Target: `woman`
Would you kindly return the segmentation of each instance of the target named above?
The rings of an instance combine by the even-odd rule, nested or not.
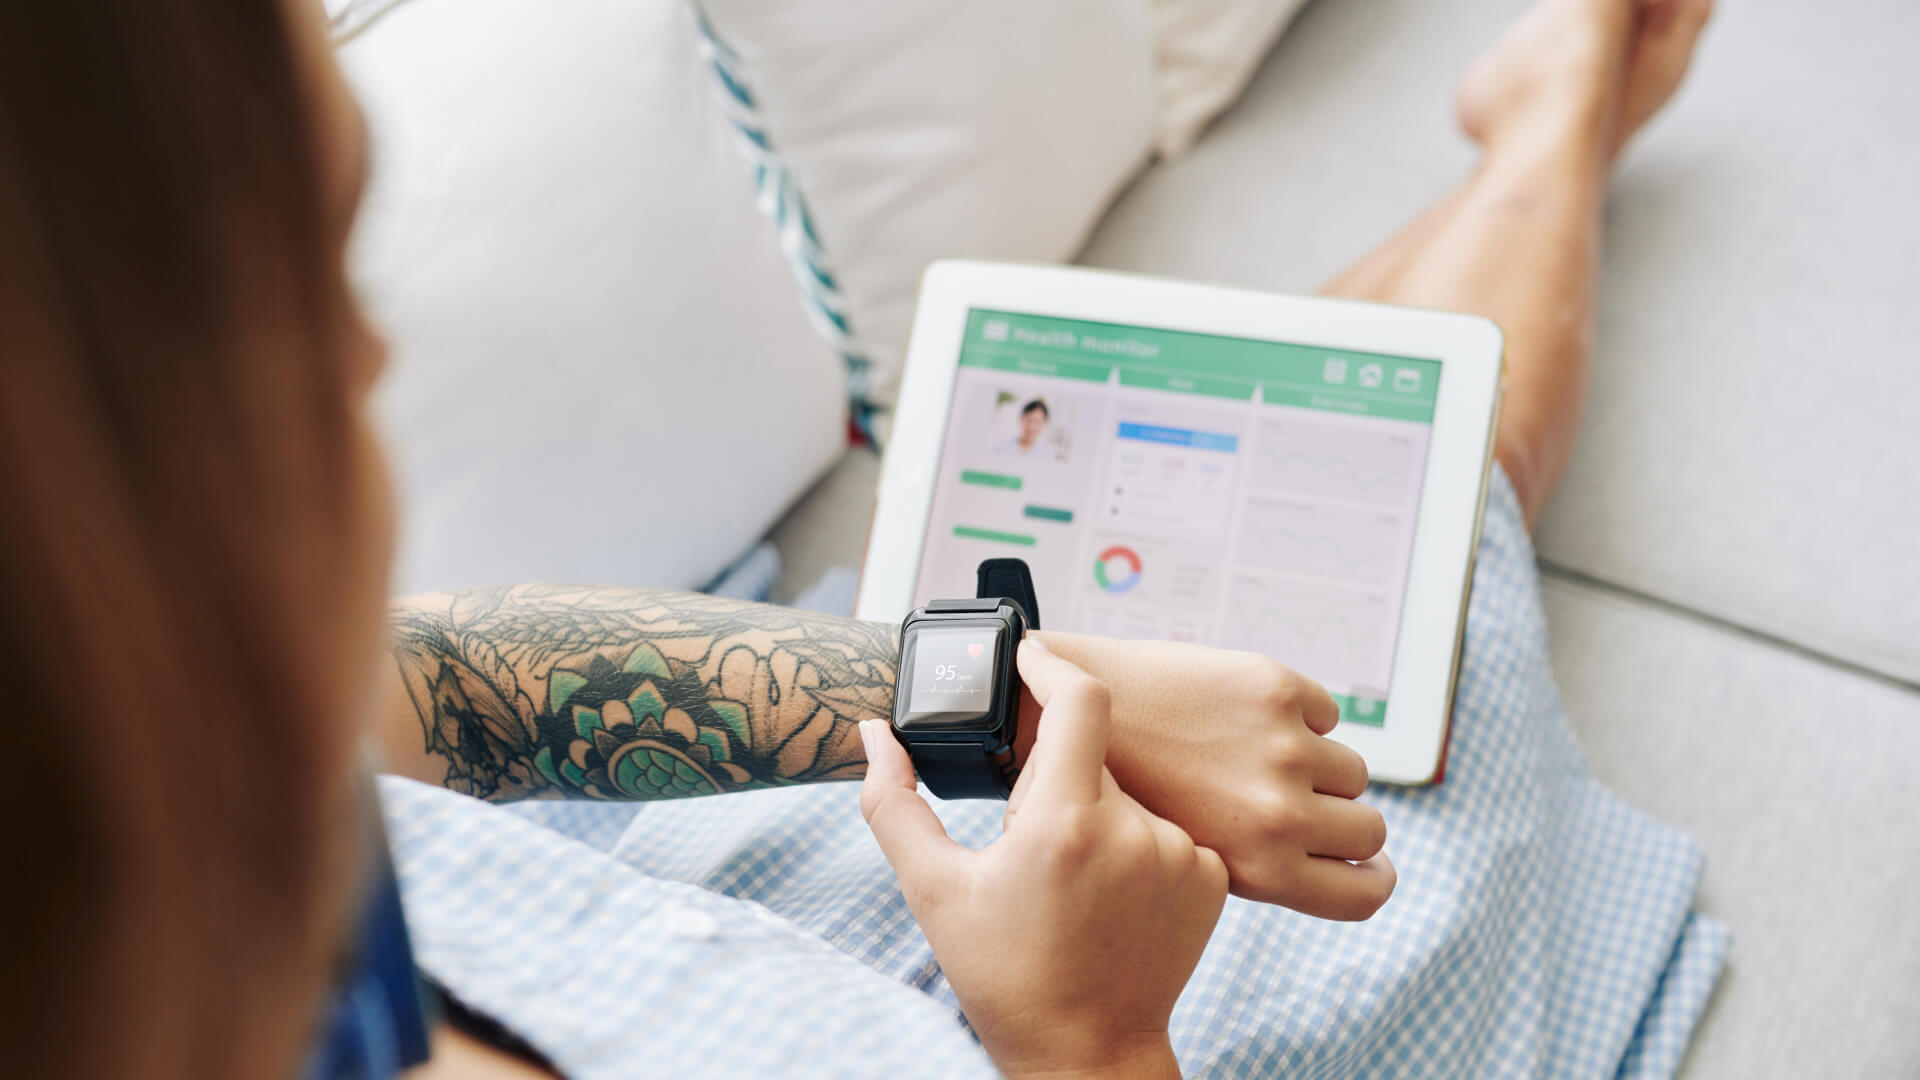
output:
[[[16,780],[6,786],[12,945],[4,985],[13,1071],[32,1076],[275,1076],[306,1061],[355,912],[362,845],[356,745],[377,726],[399,771],[493,795],[605,792],[591,768],[574,781],[500,723],[519,706],[478,691],[530,681],[553,690],[557,668],[543,637],[511,657],[500,648],[550,596],[539,592],[417,603],[401,615],[400,680],[379,699],[390,498],[364,407],[382,359],[343,282],[342,254],[366,161],[357,119],[329,59],[317,9],[239,4],[214,19],[189,0],[147,0],[76,13],[69,5],[13,5],[0,20],[0,497],[11,512],[0,550],[5,675],[16,696]],[[1168,1018],[1232,887],[1241,894],[1348,919],[1373,913],[1394,887],[1377,812],[1354,802],[1354,763],[1324,739],[1324,691],[1272,667],[1208,653],[1213,694],[1242,710],[1224,726],[1144,723],[1197,700],[1154,678],[1200,660],[1064,637],[1022,652],[1022,673],[1043,710],[1004,840],[971,854],[942,837],[896,745],[832,716],[801,771],[811,780],[867,775],[860,802],[940,963],[920,984],[949,987],[1002,1071],[1168,1073],[1174,1066]],[[1463,120],[1488,149],[1488,164],[1461,190],[1335,286],[1344,294],[1484,312],[1507,326],[1515,371],[1498,452],[1514,483],[1489,518],[1503,574],[1524,563],[1520,515],[1531,521],[1563,467],[1577,412],[1600,194],[1618,146],[1677,84],[1705,9],[1699,1],[1547,0],[1476,72],[1462,96]],[[493,1043],[448,1032],[430,1068],[465,1075],[539,1075],[541,1054],[581,1075],[782,1067],[965,1073],[986,1065],[928,1001],[789,934],[724,922],[696,905],[647,907],[683,965],[659,1008],[689,1007],[728,963],[763,977],[758,1017],[709,1001],[724,1031],[614,1000],[592,1046],[556,1012],[550,1028],[511,1013],[546,1003],[509,999],[481,1012],[512,1021]],[[435,839],[474,881],[621,866],[578,844],[510,867],[486,863],[533,825],[474,826],[467,800],[387,788],[416,926],[456,999],[487,997],[486,969],[578,965],[581,1003],[625,971],[597,966],[650,942],[599,939],[560,957],[531,937],[493,939],[486,964],[461,970],[420,856]],[[779,642],[847,629],[763,625],[760,614],[646,596],[613,599],[625,657],[658,638]],[[1372,1019],[1367,1053],[1388,1054],[1409,1036],[1392,1024],[1397,983],[1366,964],[1335,981],[1334,1012]],[[1389,800],[1415,834],[1479,788],[1496,716],[1456,744],[1450,790]],[[1245,1015],[1211,1004],[1192,1027],[1230,1052],[1273,1036],[1273,1020],[1327,1007],[1263,992]],[[1293,961],[1282,911],[1248,904],[1229,916],[1233,961],[1282,970]],[[717,787],[794,776],[771,746]],[[1420,972],[1475,938],[1400,948]],[[1479,646],[1503,632],[1483,581],[1475,596]],[[617,881],[593,898],[679,896],[671,887]],[[853,667],[890,662],[878,645],[822,651]],[[1221,771],[1165,769],[1168,744]],[[785,724],[777,695],[762,695],[747,718]],[[1501,672],[1474,673],[1472,642],[1462,708]],[[1472,983],[1455,995],[1497,1011],[1495,990]],[[727,651],[696,685],[725,687]],[[754,1057],[813,1045],[815,1057]]]
[[[1,490],[11,514],[0,549],[6,676],[21,709],[13,729],[25,776],[7,792],[11,926],[5,1000],[12,1073],[36,1076],[287,1076],[311,1057],[341,949],[356,931],[364,858],[358,744],[376,714],[392,516],[382,457],[365,412],[383,353],[345,284],[342,257],[368,162],[359,118],[333,66],[318,5],[241,4],[215,18],[190,0],[143,1],[102,11],[12,6],[0,29],[0,318],[8,350],[0,386]],[[1228,881],[1221,859],[1122,793],[1106,770],[1106,691],[1066,661],[1040,648],[1020,660],[1041,714],[1007,842],[975,856],[937,841],[902,750],[870,722],[857,737],[876,752],[867,812],[909,877],[928,930],[955,954],[955,981],[983,1040],[1007,1072],[1130,1063],[1147,1072],[1171,1069],[1165,1019],[1221,907]],[[447,1033],[434,1073],[533,1073],[526,1058]],[[685,620],[738,624],[742,609],[679,597]],[[744,745],[719,782],[738,787],[771,777]],[[1018,945],[1019,962],[963,973],[985,943]],[[431,656],[431,628],[413,618],[402,658]],[[82,671],[106,705],[82,709],[70,679]],[[459,742],[422,745],[409,708],[400,727],[417,757]],[[919,1006],[944,1038],[975,1054],[932,1006]],[[861,773],[865,755],[841,746],[845,776]],[[1358,759],[1328,742],[1324,752],[1360,774]],[[841,981],[851,972],[904,994],[840,957]],[[886,637],[853,630],[880,655]],[[1114,950],[1113,937],[1153,944]]]

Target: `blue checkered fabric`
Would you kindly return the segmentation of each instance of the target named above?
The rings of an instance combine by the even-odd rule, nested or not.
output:
[[[571,1080],[641,1077],[770,1076],[873,1077],[907,1075],[962,1078],[992,1075],[992,1065],[951,1013],[922,994],[878,975],[763,906],[640,874],[590,846],[470,798],[387,776],[380,784],[417,959],[422,969],[469,1007],[525,1038]]]
[[[1726,960],[1727,929],[1691,909],[1703,858],[1688,836],[1637,811],[1590,778],[1550,676],[1533,556],[1510,486],[1497,476],[1480,552],[1445,784],[1421,789],[1374,789],[1366,797],[1384,813],[1401,884],[1389,904],[1366,924],[1327,923],[1275,907],[1232,900],[1173,1018],[1173,1043],[1188,1074],[1223,1077],[1670,1077]],[[386,782],[396,853],[425,968],[474,1006],[508,1023],[577,1077],[695,1072],[925,1075],[988,1069],[960,1027],[954,997],[858,813],[854,786],[832,785],[636,807],[570,805],[504,810],[398,781]],[[979,847],[998,835],[999,808],[988,803],[936,804],[954,838]],[[715,921],[716,938],[694,943],[657,931],[656,911],[669,902]],[[646,1048],[624,1068],[607,1046]],[[672,1019],[697,1011],[709,1023],[678,1031]],[[714,1019],[724,1017],[733,1040],[713,1039]],[[921,992],[907,1010],[896,993],[903,985]]]

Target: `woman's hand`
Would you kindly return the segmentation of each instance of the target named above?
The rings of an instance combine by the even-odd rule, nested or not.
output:
[[[1397,881],[1393,866],[1382,850],[1387,829],[1378,809],[1355,801],[1369,781],[1365,762],[1354,750],[1325,737],[1339,720],[1337,706],[1322,686],[1277,662],[1249,653],[1164,642],[1133,642],[1046,632],[1048,647],[1110,686],[1115,709],[1107,764],[1119,784],[1149,810],[1181,826],[1199,843],[1218,851],[1230,870],[1233,893],[1327,919],[1368,919],[1389,897]],[[1023,723],[1023,730],[1045,727],[1044,723]]]
[[[1196,965],[1224,904],[1229,875],[1220,857],[1122,791],[1104,765],[1109,735],[1109,695],[1104,685],[1030,638],[1019,650],[1019,670],[1045,718],[1008,805],[1003,837],[977,853],[952,841],[916,788],[909,759],[883,720],[860,725],[869,763],[861,794],[861,808],[976,1033],[995,1062],[1011,1077],[1032,1074],[1178,1076],[1166,1029],[1174,1004]]]

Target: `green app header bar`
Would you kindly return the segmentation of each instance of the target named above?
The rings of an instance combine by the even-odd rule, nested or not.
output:
[[[1098,382],[1108,382],[1117,370],[1122,385],[1248,401],[1257,385],[1264,402],[1431,423],[1441,365],[1439,361],[1196,333],[974,309],[969,314],[960,365]]]

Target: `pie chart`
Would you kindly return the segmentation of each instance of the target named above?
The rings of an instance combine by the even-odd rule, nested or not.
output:
[[[1137,585],[1142,577],[1142,560],[1136,551],[1123,545],[1113,545],[1098,554],[1093,568],[1095,581],[1105,591],[1115,594],[1125,593]]]

